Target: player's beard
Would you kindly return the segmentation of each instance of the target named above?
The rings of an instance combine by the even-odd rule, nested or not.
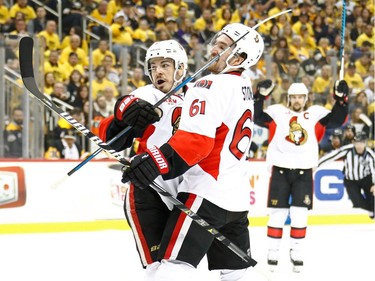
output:
[[[219,74],[226,66],[225,62],[224,64],[221,57],[219,59],[208,67],[207,70],[214,74]],[[213,56],[212,55],[210,59],[212,59],[215,57]]]
[[[302,111],[303,107],[301,104],[296,102],[296,104],[295,102],[292,106],[292,110],[296,112],[298,112]]]

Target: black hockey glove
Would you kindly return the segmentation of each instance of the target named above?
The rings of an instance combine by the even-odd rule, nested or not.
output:
[[[334,99],[345,104],[347,104],[348,100],[349,88],[346,81],[344,80],[339,80],[341,81],[336,81],[333,89],[334,95]]]
[[[122,182],[125,183],[130,181],[137,187],[142,189],[148,187],[159,175],[169,173],[169,166],[167,161],[161,151],[155,146],[153,148],[147,149],[145,153],[139,155],[134,157],[130,164],[130,167],[126,167],[123,171]]]
[[[272,84],[272,80],[268,79],[260,81],[257,85],[255,95],[255,100],[266,100],[272,93],[276,85],[273,82]]]
[[[139,129],[145,129],[149,125],[161,119],[151,104],[147,102],[132,95],[127,95],[117,100],[114,109],[114,119],[117,125],[122,127],[129,126],[135,127]]]

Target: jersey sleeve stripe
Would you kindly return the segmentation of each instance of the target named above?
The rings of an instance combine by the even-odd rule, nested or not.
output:
[[[202,135],[194,133],[190,133],[182,130],[177,130],[174,136],[170,139],[168,143],[183,160],[190,166],[192,166],[199,162],[203,159],[207,157],[212,150],[213,149],[215,140],[212,138]]]

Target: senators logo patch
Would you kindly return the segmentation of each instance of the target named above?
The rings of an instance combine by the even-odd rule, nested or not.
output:
[[[297,122],[297,117],[295,116],[291,118],[289,124],[289,134],[285,139],[290,142],[295,144],[296,145],[302,145],[307,142],[308,136],[307,131],[298,123]]]
[[[194,85],[194,87],[203,88],[211,89],[210,88],[212,84],[214,82],[210,80],[199,80],[201,81],[197,81]]]
[[[182,108],[180,107],[176,107],[173,112],[172,114],[172,118],[171,123],[173,129],[172,134],[176,134],[175,133],[177,130],[178,129],[181,117]]]

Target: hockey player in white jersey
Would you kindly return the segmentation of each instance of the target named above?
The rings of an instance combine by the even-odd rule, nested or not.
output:
[[[137,89],[128,95],[119,98],[114,109],[114,115],[106,119],[100,123],[100,137],[104,140],[108,141],[129,125],[133,127],[129,135],[112,144],[113,148],[119,151],[131,146],[133,139],[137,138],[139,143],[137,153],[142,153],[152,145],[160,145],[168,141],[176,130],[180,119],[183,97],[187,87],[183,87],[160,105],[156,111],[151,107],[178,85],[181,83],[186,74],[188,65],[186,52],[176,40],[167,40],[154,43],[146,52],[145,65],[145,72],[153,83]],[[146,270],[146,277],[158,265],[157,258],[158,249],[166,221],[173,206],[166,198],[150,188],[143,190],[136,188],[131,184],[127,190],[124,205],[124,210],[128,223],[131,227],[141,261]],[[160,175],[155,181],[161,185],[173,196],[177,196],[177,187],[182,179],[178,178],[163,181]]]
[[[334,128],[339,127],[345,122],[348,112],[347,102],[348,88],[346,81],[342,80],[337,82],[334,88],[335,105],[331,111],[316,105],[306,108],[308,96],[308,90],[303,83],[292,83],[288,90],[288,105],[277,104],[269,106],[266,110],[263,110],[263,101],[271,92],[262,89],[261,81],[258,88],[255,105],[255,124],[269,128],[269,144],[266,157],[266,161],[271,170],[267,207],[269,208],[269,219],[267,227],[267,234],[269,242],[268,261],[272,272],[278,263],[279,251],[284,225],[289,214],[291,220],[290,227],[290,257],[295,272],[299,272],[303,264],[302,249],[307,227],[307,213],[313,206],[313,168],[318,166],[318,142],[324,134],[324,128]]]
[[[183,175],[184,179],[179,187],[178,199],[245,252],[251,255],[248,227],[249,193],[249,180],[245,155],[251,143],[253,124],[253,97],[250,80],[241,76],[242,71],[257,63],[263,52],[264,44],[261,36],[254,30],[244,25],[236,23],[227,25],[212,40],[211,57],[214,57],[238,39],[241,39],[208,68],[211,74],[201,78],[186,92],[179,129],[168,142],[134,158],[130,167],[123,174],[123,182],[132,181],[136,186],[147,187],[160,173],[165,177]],[[221,243],[204,229],[178,210],[174,209],[169,218],[160,244],[159,257],[161,263],[154,276],[154,281],[191,280],[194,270],[206,253],[210,270],[221,270],[220,277],[222,281],[249,280],[251,270],[247,269],[254,265],[253,261],[245,262]]]

